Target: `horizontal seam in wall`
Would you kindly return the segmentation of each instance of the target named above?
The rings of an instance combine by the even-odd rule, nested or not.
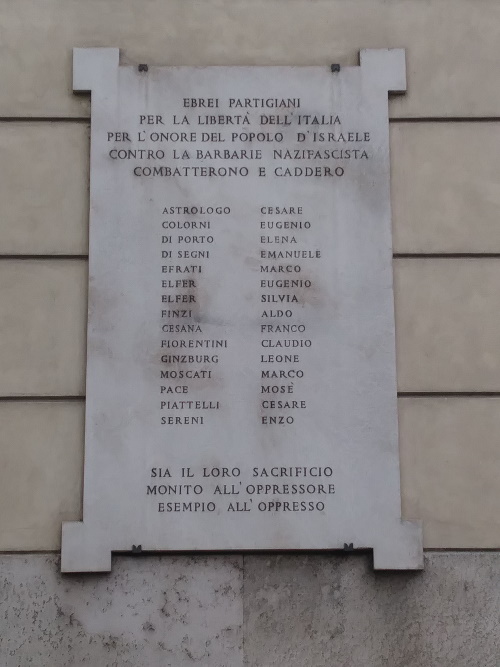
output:
[[[35,556],[52,555],[60,555],[60,548],[58,549],[51,550],[43,549],[39,550],[35,549],[25,550],[0,550],[0,556],[4,556],[9,555],[16,556],[31,555]]]
[[[500,116],[477,116],[473,117],[451,116],[430,116],[426,117],[397,117],[389,118],[390,123],[465,123],[500,122]],[[51,116],[5,116],[0,118],[0,123],[33,122],[43,122],[80,123],[90,123],[90,116],[79,117]]]
[[[280,555],[285,554],[298,556],[307,554],[322,555],[341,555],[345,559],[345,555],[342,549],[328,549],[319,551],[305,549],[300,551],[294,550],[279,550],[279,552],[267,551],[257,553],[253,551],[228,551],[206,552],[183,551],[181,552],[149,551],[143,555],[147,557],[164,557],[169,555],[173,558],[180,554],[186,556],[198,555],[203,556],[239,555],[244,556],[261,555]],[[464,554],[491,553],[500,552],[500,547],[424,547],[424,553],[430,555],[434,553],[439,554],[450,554],[457,553]],[[31,555],[35,556],[52,555],[60,555],[60,549],[32,549],[14,550],[10,549],[8,550],[0,550],[0,556],[16,556]],[[130,552],[113,552],[113,556],[121,556],[130,557]],[[353,552],[354,556],[359,555],[361,551],[369,553],[372,549],[364,549]]]
[[[80,401],[85,401],[85,395],[70,395],[66,396],[62,395],[54,396],[39,396],[35,395],[21,396],[9,396],[0,396],[0,402],[56,402],[65,401],[69,402]]]
[[[468,258],[475,259],[500,258],[500,253],[393,253],[393,259],[424,259],[428,258],[435,259],[464,259]]]
[[[455,552],[458,553],[468,553],[495,552],[500,552],[500,546],[498,547],[438,547],[427,547],[423,549],[426,554],[439,553],[445,553],[450,554]]]
[[[473,123],[492,122],[496,122],[500,121],[500,116],[487,116],[465,117],[458,116],[450,117],[442,117],[444,116],[434,117],[430,116],[428,117],[399,117],[389,118],[389,123],[448,123],[446,122],[455,123],[465,123],[469,122]]]
[[[61,254],[55,255],[43,254],[0,254],[0,260],[69,260],[88,260],[88,254]]]
[[[415,392],[403,392],[401,391],[397,393],[398,398],[406,398],[445,397],[500,397],[500,391],[433,391],[425,392],[421,391]]]
[[[393,259],[469,259],[500,259],[500,253],[393,253]],[[0,260],[46,260],[50,261],[55,260],[88,260],[89,254],[0,254]]]
[[[438,398],[469,397],[473,398],[492,397],[500,397],[500,391],[427,391],[429,392],[419,391],[414,392],[408,391],[401,391],[397,393],[397,398]],[[5,395],[0,397],[0,402],[43,402],[72,401],[85,401],[86,395],[54,395],[50,396],[36,395],[28,395],[24,396],[14,395],[13,396]]]
[[[90,116],[86,117],[35,117],[37,116],[29,117],[20,116],[18,117],[0,117],[0,122],[8,123],[25,122],[47,122],[52,123],[56,122],[67,123],[86,123],[90,124]]]

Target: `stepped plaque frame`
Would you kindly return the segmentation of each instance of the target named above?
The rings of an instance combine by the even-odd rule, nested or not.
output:
[[[118,48],[74,50],[74,91],[91,94],[91,143],[88,342],[83,521],[62,524],[62,572],[110,571],[112,552],[372,549],[376,569],[420,569],[423,563],[421,524],[401,519],[391,235],[388,93],[406,90],[405,55],[402,49],[362,50],[358,67],[163,67],[120,65]]]

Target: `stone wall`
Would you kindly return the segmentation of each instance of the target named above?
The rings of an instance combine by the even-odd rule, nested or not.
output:
[[[345,665],[351,667],[497,666],[499,645],[500,549],[500,135],[499,50],[500,4],[493,0],[41,0],[4,0],[0,9],[0,437],[0,559],[0,667],[44,665],[253,667]],[[409,93],[390,100],[395,293],[403,517],[423,519],[427,569],[422,574],[374,575],[368,556],[276,555],[116,558],[111,576],[63,577],[57,573],[61,520],[80,520],[84,428],[89,136],[89,98],[71,93],[71,53],[74,46],[120,46],[124,62],[185,65],[355,64],[360,47],[406,47]]]

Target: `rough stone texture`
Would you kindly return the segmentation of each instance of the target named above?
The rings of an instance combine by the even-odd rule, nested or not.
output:
[[[408,518],[417,517],[423,519],[424,543],[429,548],[500,548],[500,498],[498,481],[500,477],[500,450],[497,437],[500,432],[500,397],[471,397],[416,397],[399,399],[400,443],[403,498],[403,515]]]
[[[87,252],[88,222],[89,137],[87,124],[38,122],[32,123],[0,123],[0,217],[2,221],[0,232],[1,254],[75,254]]]
[[[500,553],[451,552],[426,554],[426,570],[419,574],[374,574],[369,555],[273,555],[170,557],[116,557],[111,575],[60,576],[57,555],[5,555],[0,558],[0,664],[4,667],[85,667],[243,667],[394,667],[497,667],[500,644]]]
[[[59,574],[59,559],[56,555],[4,556],[0,557],[0,664],[4,667],[87,667],[189,667],[196,665],[207,667],[242,667],[242,573],[240,556],[154,557],[117,557],[111,575],[63,576]]]
[[[35,402],[0,402],[0,450],[1,454],[0,477],[0,550],[31,550],[35,551],[57,549],[60,543],[62,521],[81,519],[84,424],[84,400],[68,402],[55,401]]]
[[[184,65],[231,64],[272,64],[309,65],[336,63],[355,64],[359,48],[406,47],[408,51],[409,94],[392,102],[392,114],[396,116],[496,116],[500,115],[498,29],[500,18],[500,6],[497,0],[446,0],[317,0],[313,2],[282,0],[207,0],[203,2],[184,0],[107,0],[104,7],[101,0],[4,0],[1,7],[2,55],[0,116],[64,116],[88,114],[89,100],[71,97],[71,49],[76,46],[114,46],[124,48],[124,58],[140,63]]]
[[[248,667],[497,667],[500,647],[500,631],[498,621],[500,610],[500,553],[427,553],[425,571],[420,574],[374,574],[367,556],[246,556],[244,562],[245,655]]]
[[[500,391],[500,290],[500,261],[496,259],[397,259],[394,263],[398,389],[405,392]]]
[[[500,252],[500,226],[497,221],[500,208],[500,124],[495,122],[473,123],[442,123],[391,123],[391,180],[394,252],[401,253],[491,253]]]
[[[2,260],[0,264],[0,377],[0,396],[64,396],[82,394],[84,390],[87,296],[87,262],[79,260]]]

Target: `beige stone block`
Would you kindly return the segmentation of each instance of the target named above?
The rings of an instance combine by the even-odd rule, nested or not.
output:
[[[80,260],[1,260],[0,265],[0,389],[0,396],[53,396],[80,395],[84,393],[87,292],[87,262]]]
[[[392,123],[391,128],[391,184],[393,217],[394,251],[399,253],[500,253],[500,227],[498,223],[500,206],[500,123],[493,122],[475,123],[465,122],[451,123]]]
[[[83,254],[87,252],[88,240],[88,209],[89,145],[88,128],[87,124],[41,122],[29,123],[0,123],[0,221],[0,246],[3,254]]]
[[[500,430],[500,398],[472,397],[399,397],[401,467],[403,516],[408,519],[419,518],[423,520],[424,544],[426,548],[500,548],[500,495],[497,490],[500,474],[500,451],[498,447],[498,434]],[[61,521],[81,519],[81,486],[83,470],[84,408],[83,401],[0,401],[0,448],[3,462],[0,471],[0,550],[49,550],[59,548]]]
[[[395,123],[391,125],[393,223],[394,231],[394,252],[401,253],[486,253],[500,252],[500,226],[497,221],[500,203],[500,124],[495,122],[477,123]],[[0,123],[0,148],[3,158],[0,164],[0,243],[3,254],[85,254],[88,249],[88,175],[89,153],[88,129],[86,124],[36,122],[32,123]]]
[[[394,252],[399,253],[486,253],[500,252],[500,226],[497,221],[500,203],[500,123],[419,123],[395,123],[391,124],[393,226],[394,230]],[[85,254],[88,249],[88,214],[89,146],[87,125],[78,123],[0,123],[0,148],[3,158],[0,164],[0,244],[3,254]]]
[[[492,258],[482,259],[405,258],[394,261],[398,385],[401,392],[455,392],[500,391],[500,260]],[[51,396],[84,395],[87,282],[87,263],[83,260],[2,260],[0,267],[0,396]]]
[[[500,398],[476,397],[400,397],[399,404],[401,466],[404,518],[419,518],[423,519],[424,545],[428,548],[500,548],[500,495],[498,481],[500,477]]]
[[[125,60],[138,63],[182,65],[330,65],[333,61],[345,65],[356,64],[358,49],[369,47],[406,47],[408,54],[408,94],[392,102],[392,116],[500,116],[498,27],[500,23],[500,4],[495,0],[349,0],[239,0],[207,0],[203,2],[180,0],[106,0],[105,4],[97,0],[12,0],[2,3],[0,21],[2,28],[2,54],[0,116],[71,116],[88,115],[89,98],[74,98],[71,92],[71,49],[76,46],[113,46],[123,48]]]
[[[81,519],[84,416],[84,400],[67,402],[49,401],[44,402],[0,401],[0,447],[2,463],[0,467],[0,551],[19,550],[52,550],[60,548],[61,521]]]
[[[500,391],[500,259],[486,259],[412,258],[394,260],[398,389],[404,392],[457,392]]]

